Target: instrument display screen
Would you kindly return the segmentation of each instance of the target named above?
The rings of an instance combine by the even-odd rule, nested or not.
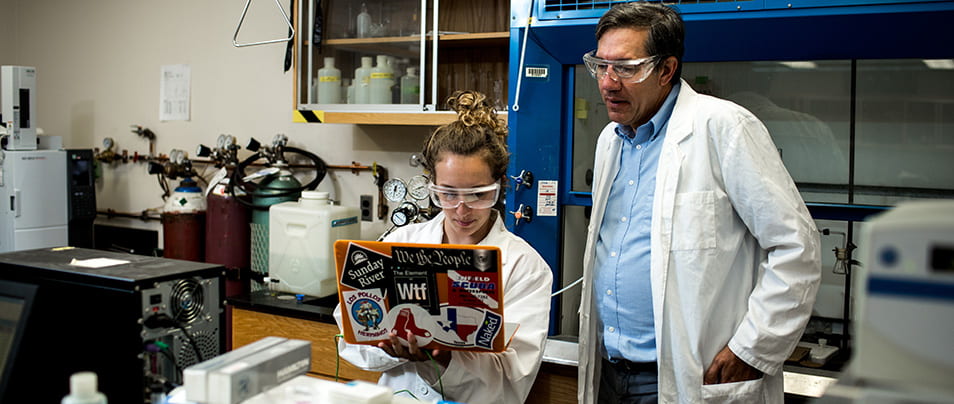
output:
[[[954,273],[954,246],[933,246],[931,249],[931,267],[935,272]]]

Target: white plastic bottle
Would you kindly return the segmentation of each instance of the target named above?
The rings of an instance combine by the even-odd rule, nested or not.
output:
[[[319,69],[318,78],[318,102],[321,104],[336,104],[341,102],[341,74],[339,69],[334,67],[334,57],[324,57],[324,67]]]
[[[355,88],[354,81],[351,81],[347,87],[346,89],[346,93],[345,97],[347,105],[348,104],[354,104],[356,103],[355,94]]]
[[[311,86],[311,99],[308,101],[311,103],[317,103],[318,101],[319,85],[319,78],[316,74],[313,79]]]
[[[371,22],[371,17],[367,10],[366,4],[362,3],[361,7],[361,11],[357,17],[357,38],[366,38],[370,36]]]
[[[418,104],[420,101],[420,85],[419,78],[417,75],[417,67],[407,67],[407,74],[401,78],[401,104]]]
[[[70,394],[66,396],[62,399],[61,404],[107,404],[107,400],[106,396],[98,391],[98,381],[96,373],[92,372],[78,372],[70,376]]]
[[[384,55],[378,55],[376,64],[372,71],[370,81],[370,98],[369,102],[373,104],[388,104],[392,103],[391,88],[394,84],[394,75],[388,62],[388,56]]]
[[[390,90],[391,94],[391,99],[390,103],[395,104],[401,104],[400,95],[400,83],[405,70],[397,57],[392,56],[388,56],[388,64],[393,74],[392,79],[392,85]]]
[[[366,104],[370,102],[370,77],[373,69],[372,66],[372,57],[361,57],[361,66],[355,70],[355,76],[354,80],[355,90],[355,104]]]
[[[330,205],[328,192],[303,191],[300,201],[279,203],[271,206],[269,210],[269,277],[276,282],[272,284],[274,290],[317,297],[325,297],[337,292],[336,270],[333,249],[334,242],[340,239],[360,239],[360,210],[356,207]]]

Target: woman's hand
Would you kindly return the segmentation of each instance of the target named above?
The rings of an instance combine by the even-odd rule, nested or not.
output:
[[[406,359],[410,361],[426,361],[430,359],[427,355],[426,351],[421,349],[417,343],[416,336],[409,331],[406,338],[409,346],[405,347],[398,338],[396,330],[392,330],[389,334],[389,342],[380,342],[377,346],[393,357]],[[435,349],[431,351],[431,356],[440,364],[445,367],[449,364],[451,357],[451,352]]]

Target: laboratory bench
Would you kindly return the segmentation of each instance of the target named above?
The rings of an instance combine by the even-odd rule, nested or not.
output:
[[[230,316],[230,345],[232,349],[251,343],[267,336],[274,336],[311,341],[312,357],[308,375],[335,381],[337,372],[338,380],[360,380],[376,382],[381,373],[361,370],[344,360],[337,360],[335,337],[339,332],[333,316],[334,307],[337,303],[337,296],[297,299],[293,294],[259,291],[228,298]],[[576,403],[577,383],[577,342],[571,338],[552,337],[547,343],[541,368],[526,403]],[[784,367],[786,402],[796,403],[820,396],[827,387],[835,383],[839,373],[828,367],[812,368],[788,362]]]

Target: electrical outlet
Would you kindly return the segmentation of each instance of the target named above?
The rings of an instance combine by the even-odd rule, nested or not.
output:
[[[361,220],[364,221],[373,221],[373,197],[370,195],[361,195],[360,198]]]

